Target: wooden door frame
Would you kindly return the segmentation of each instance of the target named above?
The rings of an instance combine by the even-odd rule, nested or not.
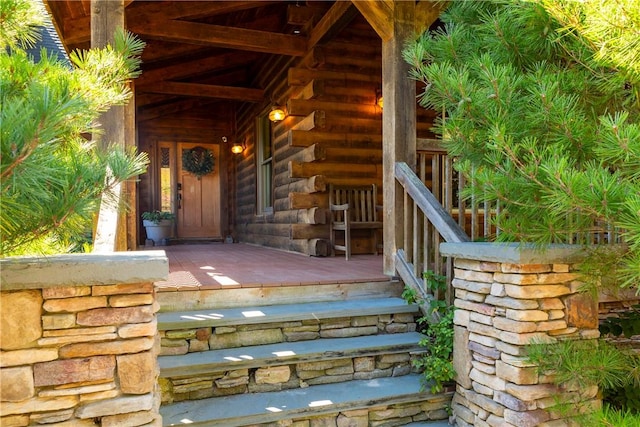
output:
[[[170,160],[172,169],[171,184],[174,190],[177,182],[178,165],[177,158],[178,154],[177,149],[179,143],[196,143],[204,146],[211,145],[219,145],[219,153],[214,165],[220,175],[219,191],[220,197],[220,233],[223,238],[231,233],[229,226],[229,211],[233,208],[228,197],[229,191],[229,181],[231,178],[229,175],[230,144],[221,144],[193,141],[161,140],[159,139],[153,142],[153,156],[156,160],[153,165],[150,176],[152,180],[152,206],[157,207],[161,206],[161,185],[160,180],[161,146],[170,145],[173,149],[175,154],[174,158]],[[177,208],[175,199],[173,213],[177,215]]]

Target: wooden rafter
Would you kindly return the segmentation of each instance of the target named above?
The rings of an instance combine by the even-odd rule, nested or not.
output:
[[[178,21],[155,21],[146,23],[134,23],[128,28],[133,32],[148,37],[160,40],[236,49],[241,50],[295,56],[301,56],[305,55],[307,42],[304,37],[239,28]]]
[[[151,8],[144,6],[136,9],[137,1],[131,8],[127,10],[127,21],[133,21],[165,20],[178,19],[195,19],[241,11],[265,6],[279,2],[275,1],[205,1],[189,2],[175,1],[168,4],[162,4],[156,7]]]
[[[160,117],[176,115],[176,114],[205,106],[215,102],[210,99],[196,98],[190,98],[186,99],[182,99],[166,104],[154,107],[144,108],[138,108],[136,115],[136,119],[138,122],[142,122],[155,119]]]
[[[135,2],[127,0],[126,22],[150,22],[154,20],[187,19],[194,19],[205,16],[210,16],[235,12],[264,6],[278,2],[274,1],[224,1],[187,3],[189,2],[173,2],[169,4],[160,4],[151,10],[141,2]],[[65,18],[60,28],[62,34],[66,44],[71,46],[90,42],[90,15],[76,16],[71,14]],[[50,4],[53,0],[45,0]]]
[[[136,86],[140,88],[147,84],[153,84],[159,81],[185,78],[196,74],[201,74],[213,69],[228,69],[246,64],[256,59],[257,54],[248,54],[240,56],[233,53],[226,53],[224,54],[186,62],[180,62],[166,67],[148,71],[144,71],[140,77],[136,80]]]
[[[393,28],[394,19],[393,10],[394,1],[356,0],[351,1],[384,42],[391,39],[394,35]]]
[[[416,34],[421,34],[431,26],[445,9],[449,6],[450,2],[446,1],[421,1],[416,4],[415,13],[415,28]]]
[[[264,98],[264,93],[263,89],[244,88],[228,86],[222,86],[192,83],[170,82],[162,82],[145,89],[147,92],[187,96],[225,99],[250,102],[261,102]]]
[[[346,27],[357,14],[357,9],[349,1],[336,1],[318,23],[311,31],[309,37],[308,48],[311,49],[317,44],[332,37]]]

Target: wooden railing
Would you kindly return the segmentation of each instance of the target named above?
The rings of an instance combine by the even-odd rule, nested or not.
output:
[[[424,299],[434,298],[450,302],[454,301],[450,285],[453,274],[452,261],[441,256],[439,250],[440,242],[487,241],[494,241],[500,232],[494,220],[500,209],[500,204],[496,201],[479,203],[472,197],[468,200],[464,200],[459,196],[465,183],[464,178],[454,168],[455,161],[439,144],[439,140],[425,139],[418,139],[416,174],[406,163],[397,163],[395,167],[395,179],[404,188],[403,221],[403,242],[396,254],[396,270],[405,283],[416,291]],[[598,223],[594,225],[593,232],[568,234],[555,243],[591,244],[619,244],[621,240],[621,230],[616,230]],[[429,291],[423,273],[429,271],[446,278],[448,289],[443,295]]]
[[[440,141],[431,139],[418,139],[417,163],[416,174],[448,213],[457,221],[460,226],[473,241],[493,241],[499,232],[492,221],[500,207],[497,202],[491,203],[487,202],[479,203],[473,197],[467,201],[463,200],[460,196],[462,188],[466,185],[464,178],[454,168],[455,159],[447,153],[445,149],[440,146]]]
[[[436,299],[442,299],[452,302],[451,290],[446,291],[444,295],[432,292],[427,288],[423,272],[428,271],[447,276],[447,283],[450,283],[453,271],[451,260],[442,258],[439,254],[439,244],[443,239],[448,242],[462,242],[470,240],[464,230],[425,185],[406,163],[395,163],[395,178],[402,187],[404,192],[404,224],[402,248],[398,248],[396,255],[396,270],[406,285],[413,289],[423,300]]]
[[[473,197],[464,201],[459,195],[466,184],[463,176],[459,175],[454,166],[456,160],[445,151],[440,145],[440,141],[433,139],[417,139],[417,161],[416,174],[450,215],[455,219],[473,241],[495,241],[501,231],[495,220],[496,215],[500,212],[500,204],[496,201],[485,201],[479,202]],[[600,221],[595,221],[590,231],[575,233],[568,231],[564,233],[557,233],[554,243],[595,245],[602,244],[618,244],[623,243],[624,230],[618,229]],[[567,218],[567,224],[572,223],[571,218]]]

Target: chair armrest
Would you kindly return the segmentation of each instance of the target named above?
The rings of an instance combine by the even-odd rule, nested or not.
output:
[[[349,204],[347,203],[348,204],[334,205],[330,205],[330,210],[333,211],[347,211],[349,208]]]

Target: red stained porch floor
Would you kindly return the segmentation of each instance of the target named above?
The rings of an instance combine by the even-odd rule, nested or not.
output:
[[[171,291],[205,289],[219,289],[252,287],[297,286],[324,284],[386,281],[390,278],[383,274],[383,257],[379,255],[355,255],[347,262],[342,254],[334,257],[313,257],[291,252],[240,243],[230,244],[218,243],[174,245],[154,248],[164,250],[169,260],[169,275],[168,280],[156,283],[156,290],[161,291]]]

